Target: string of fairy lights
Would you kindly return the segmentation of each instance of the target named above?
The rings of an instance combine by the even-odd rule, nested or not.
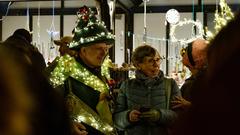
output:
[[[94,75],[84,67],[80,64],[72,57],[68,55],[64,55],[57,60],[58,63],[55,69],[51,73],[50,80],[53,86],[56,87],[65,83],[63,82],[70,76],[79,81],[91,87],[95,90],[99,91],[101,93],[108,93],[109,89],[108,85],[106,84],[96,76]],[[75,105],[74,108],[76,114],[71,114],[74,120],[78,121],[79,122],[84,122],[103,132],[103,133],[107,133],[112,132],[114,128],[109,124],[103,121],[99,118],[97,114],[96,114],[84,104],[81,100],[76,100],[78,101],[76,102],[80,104],[79,106]],[[104,69],[102,74],[105,74],[110,73]],[[104,61],[109,62],[109,58]],[[75,95],[71,94],[67,96],[73,96]],[[79,98],[75,98],[75,100],[77,99]]]
[[[106,29],[106,27],[103,21],[99,21],[96,17],[95,15],[95,11],[94,11],[89,8],[90,9],[83,9],[77,13],[77,17],[78,17],[77,23],[81,25],[77,27],[74,30],[74,36],[75,34],[77,38],[80,35],[84,35],[89,34],[89,31],[96,32],[97,32],[98,29],[95,28],[102,28]],[[87,43],[104,39],[110,39],[110,40],[115,38],[115,37],[111,32],[107,32],[103,31],[105,32],[97,33],[96,35],[84,37],[85,38],[81,37],[77,40],[73,39],[73,40],[69,45],[70,48],[73,48],[79,45],[80,44],[85,44]],[[81,21],[82,21],[82,23],[78,23]],[[87,23],[86,27],[85,24],[85,23]]]
[[[188,21],[185,17],[184,20],[185,21],[181,21],[176,24],[172,25],[172,26],[170,30],[171,43],[172,42],[180,42],[181,44],[185,44],[189,43],[198,38],[203,38],[204,32],[202,23],[198,20],[194,21],[189,19]],[[176,35],[175,31],[177,27],[181,27],[185,25],[189,25],[191,24],[193,28],[195,25],[198,30],[198,34],[194,35],[190,38],[189,39],[185,38],[181,39],[178,39],[174,36]]]

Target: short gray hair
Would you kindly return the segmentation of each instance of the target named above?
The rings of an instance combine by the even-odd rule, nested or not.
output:
[[[132,58],[132,62],[135,67],[136,65],[137,64],[142,63],[144,59],[144,57],[149,56],[156,56],[154,55],[159,54],[157,50],[149,45],[143,44],[145,45],[142,45],[136,48],[133,53]]]

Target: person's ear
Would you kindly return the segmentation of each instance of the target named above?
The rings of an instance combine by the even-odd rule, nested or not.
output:
[[[80,54],[85,55],[86,53],[86,49],[87,48],[83,47],[81,48],[80,49]]]
[[[141,66],[140,63],[136,63],[135,66],[138,70],[141,70]]]

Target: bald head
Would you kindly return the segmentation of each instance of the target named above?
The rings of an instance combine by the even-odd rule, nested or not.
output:
[[[188,45],[186,49],[187,51],[183,56],[183,64],[191,69],[201,69],[206,65],[207,61],[207,52],[208,44],[206,40],[201,39],[197,39],[192,42],[192,43]]]

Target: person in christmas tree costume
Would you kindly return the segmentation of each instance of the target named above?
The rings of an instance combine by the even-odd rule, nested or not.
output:
[[[51,73],[50,80],[52,84],[56,87],[62,85],[64,86],[64,94],[66,97],[66,102],[68,106],[70,115],[73,121],[77,122],[81,122],[86,128],[88,135],[98,135],[105,134],[109,135],[114,134],[114,130],[113,126],[111,110],[109,106],[111,102],[111,97],[109,93],[109,88],[106,77],[105,78],[106,73],[103,73],[103,63],[108,53],[108,51],[111,47],[115,40],[113,35],[107,30],[103,22],[99,21],[96,17],[94,11],[85,6],[79,9],[78,16],[77,25],[74,30],[74,34],[72,42],[67,46],[72,50],[78,51],[78,57],[72,57],[67,54],[59,58],[58,63],[56,67]]]

